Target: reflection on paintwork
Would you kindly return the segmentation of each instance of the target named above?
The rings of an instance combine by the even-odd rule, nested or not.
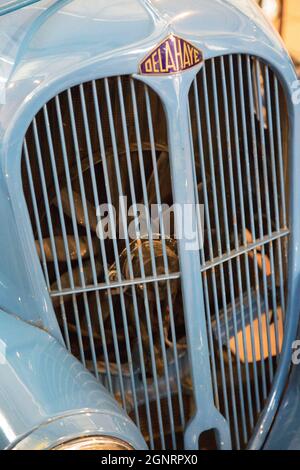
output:
[[[300,371],[299,366],[294,366],[290,377],[288,386],[284,396],[274,424],[265,446],[265,450],[300,450]]]
[[[1,412],[1,409],[0,412],[0,429],[3,434],[4,434],[5,438],[8,442],[13,442],[16,438],[16,436],[13,430],[10,425],[9,421],[6,418]],[[0,438],[0,442],[1,444],[1,440]]]
[[[44,332],[0,311],[0,332],[2,344],[10,346],[6,348],[6,362],[0,366],[0,449],[12,445],[14,441],[53,417],[70,413],[75,414],[90,410],[90,426],[95,432],[94,412],[101,412],[103,427],[103,432],[113,433],[117,436],[125,438],[126,434],[137,440],[138,446],[144,446],[143,441],[134,426],[107,392],[82,365],[51,337]],[[83,418],[79,417],[73,419],[77,422],[77,427],[84,434],[89,426],[82,427]]]

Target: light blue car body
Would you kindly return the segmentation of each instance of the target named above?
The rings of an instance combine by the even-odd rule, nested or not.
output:
[[[1,311],[0,316],[0,439],[0,449],[48,449],[70,439],[83,436],[103,434],[125,440],[135,448],[145,448],[144,441],[134,425],[110,395],[78,361],[52,336],[38,328],[27,324],[22,320]]]
[[[64,439],[87,433],[112,435],[128,441],[136,448],[144,448],[145,444],[140,434],[132,423],[93,378],[65,349],[35,248],[33,235],[22,188],[21,169],[21,151],[24,135],[34,116],[49,99],[69,87],[92,79],[117,75],[131,74],[151,85],[159,94],[164,104],[169,127],[178,148],[188,146],[185,130],[178,127],[178,111],[182,106],[192,80],[199,69],[166,77],[142,77],[137,75],[140,61],[171,32],[191,42],[203,52],[205,59],[227,54],[242,53],[257,55],[275,69],[283,85],[286,95],[290,125],[290,228],[288,308],[284,346],[278,370],[268,402],[250,444],[250,448],[261,448],[273,422],[287,379],[290,367],[291,345],[296,335],[299,313],[300,253],[299,249],[300,223],[298,212],[300,204],[300,170],[298,150],[300,146],[300,107],[293,102],[292,95],[295,90],[296,73],[282,42],[252,0],[188,0],[181,2],[170,0],[43,0],[35,2],[23,1],[0,2],[0,87],[0,309],[0,345],[6,349],[6,363],[0,365],[0,448],[19,446],[24,448],[49,447]],[[194,368],[207,351],[200,335],[193,335],[191,329],[188,338]],[[199,374],[194,373],[194,391],[200,390]],[[204,383],[210,377],[202,370]],[[182,201],[186,196],[182,187]]]

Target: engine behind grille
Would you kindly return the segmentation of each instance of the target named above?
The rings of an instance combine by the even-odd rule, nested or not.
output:
[[[190,113],[197,185],[197,198],[205,207],[206,238],[201,254],[201,263],[215,403],[230,424],[235,448],[245,447],[270,390],[282,346],[285,309],[288,228],[286,207],[287,169],[286,154],[287,126],[283,95],[275,75],[268,67],[255,58],[239,55],[218,58],[207,62],[195,80],[190,93]]]
[[[161,101],[152,90],[130,77],[114,77],[85,83],[67,90],[48,102],[35,117],[24,139],[22,175],[25,195],[44,276],[68,348],[116,397],[140,428],[151,448],[182,448],[184,429],[195,408],[186,341],[179,262],[172,215],[168,208],[173,205],[166,121]],[[270,390],[282,344],[285,307],[286,258],[288,229],[285,201],[287,128],[282,90],[273,72],[257,60],[247,56],[230,56],[208,61],[195,80],[190,92],[190,123],[194,157],[196,198],[205,208],[205,233],[201,261],[215,403],[230,424],[234,448],[240,448],[246,445]],[[135,222],[139,209],[138,203],[147,208],[158,205],[157,222],[154,228],[146,212],[142,219],[143,227]],[[168,232],[165,226],[165,211],[170,212]]]

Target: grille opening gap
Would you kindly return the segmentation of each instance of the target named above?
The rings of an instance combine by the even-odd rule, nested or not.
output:
[[[216,436],[217,430],[214,429],[210,429],[200,434],[199,441],[198,449],[203,451],[204,450],[209,451],[218,450],[217,438]]]

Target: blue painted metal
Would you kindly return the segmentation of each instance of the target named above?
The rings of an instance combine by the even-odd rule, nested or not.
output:
[[[289,169],[290,193],[289,226],[291,233],[289,241],[289,259],[287,313],[285,324],[285,337],[278,369],[274,381],[271,393],[269,395],[263,412],[259,420],[252,438],[249,444],[250,449],[262,448],[271,426],[282,396],[290,369],[292,350],[292,344],[297,334],[299,319],[299,258],[298,254],[299,248],[299,236],[300,222],[297,214],[300,194],[298,185],[299,167],[297,160],[297,150],[300,144],[300,137],[298,132],[300,121],[300,106],[293,104],[292,97],[292,81],[288,84],[283,79],[287,99],[290,127],[290,132],[289,136],[290,142],[290,165]]]
[[[287,389],[284,395],[274,423],[267,440],[264,446],[264,450],[300,450],[300,380],[299,365],[294,365],[288,383]]]
[[[13,0],[9,1],[2,1],[0,4],[0,16],[13,12],[20,9],[38,2],[39,0]]]
[[[289,295],[284,348],[272,391],[251,445],[253,447],[261,447],[271,424],[285,385],[290,363],[291,345],[297,328],[299,311],[297,295],[300,272],[299,245],[300,221],[297,213],[300,202],[299,171],[297,152],[299,145],[300,108],[292,102],[292,86],[296,78],[295,71],[282,43],[252,2],[235,0],[187,0],[184,5],[173,1],[128,0],[121,3],[116,0],[65,1],[41,0],[38,9],[29,7],[0,18],[0,59],[0,125],[0,148],[1,162],[0,183],[1,201],[0,208],[2,220],[7,221],[0,234],[1,271],[0,276],[0,303],[3,309],[14,313],[47,329],[61,341],[61,336],[43,278],[39,260],[34,248],[34,241],[22,189],[20,170],[21,147],[26,130],[35,115],[45,102],[66,88],[84,81],[107,76],[137,73],[139,61],[171,32],[190,41],[203,52],[205,59],[235,53],[257,54],[277,72],[285,90],[290,121],[290,178],[292,195],[289,214],[289,226],[291,230],[289,272]],[[197,69],[177,77],[156,77],[151,85],[160,91],[167,108],[169,127],[174,136],[173,147],[175,153],[174,141],[183,146],[188,154],[189,146],[182,130],[187,130],[185,120],[179,114],[179,106],[185,108],[182,99]],[[195,363],[195,392],[200,394],[201,378]],[[189,275],[193,260],[183,261],[183,276]],[[175,161],[174,177],[183,164],[178,150],[178,163]],[[178,198],[183,199],[191,197],[179,185]],[[204,359],[207,345],[205,340],[198,353]],[[194,425],[201,430],[201,417],[197,416]],[[196,269],[195,277],[189,278],[189,283],[199,281]],[[206,392],[210,395],[210,383],[206,383]],[[192,351],[194,339],[191,331],[190,338]],[[206,379],[211,380],[205,365]],[[194,285],[193,291],[199,289],[200,283]],[[197,433],[192,431],[194,445]],[[178,122],[182,123],[182,129],[178,129]],[[190,302],[186,293],[186,304]],[[211,405],[212,415],[216,412]]]
[[[116,437],[130,443],[134,448],[145,449],[145,443],[138,430],[117,403],[90,373],[51,336],[43,331],[13,316],[0,310],[0,449],[18,447],[24,449],[38,449],[52,447],[60,442],[84,435],[104,435]]]

